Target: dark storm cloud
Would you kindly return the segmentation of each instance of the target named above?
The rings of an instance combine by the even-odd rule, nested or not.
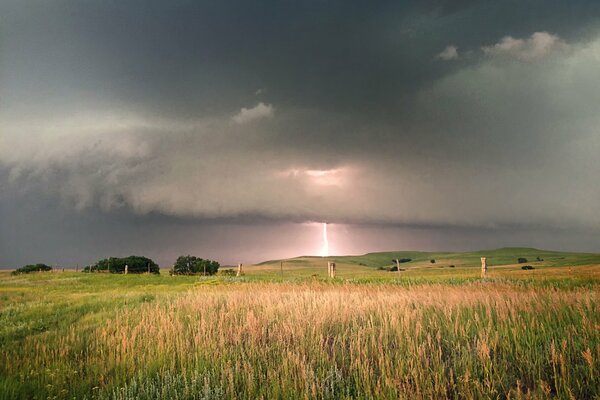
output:
[[[316,221],[477,229],[501,229],[518,226],[548,232],[561,228],[579,232],[600,231],[600,190],[596,184],[600,92],[600,4],[587,1],[431,1],[417,2],[331,2],[53,1],[6,1],[0,5],[0,186],[0,212],[16,229],[0,228],[2,255],[13,261],[26,238],[35,236],[26,216],[49,214],[38,219],[43,233],[63,217],[84,231],[88,227],[101,243],[118,221],[129,221],[122,231],[140,235],[132,226],[153,226],[154,232],[171,232],[191,217],[200,232],[216,232],[217,221],[232,221],[239,225],[231,234],[259,221]],[[64,229],[46,241],[60,248],[70,234]],[[104,215],[108,222],[104,225],[85,219]],[[151,225],[161,215],[170,221]]]
[[[196,115],[200,112],[223,112],[251,100],[256,89],[265,87],[276,104],[377,110],[393,108],[399,97],[444,73],[447,67],[429,61],[450,42],[473,47],[492,42],[507,34],[522,37],[537,31],[547,30],[568,38],[580,35],[599,12],[595,2],[479,2],[429,1],[414,7],[413,2],[326,2],[190,2],[186,1],[114,2],[89,1],[27,2],[9,1],[3,8],[3,62],[8,63],[9,98],[21,94],[23,100],[49,101],[53,94],[78,103],[83,95],[88,101],[148,107],[154,112]]]

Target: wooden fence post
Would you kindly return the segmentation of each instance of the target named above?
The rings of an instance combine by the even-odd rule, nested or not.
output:
[[[242,275],[242,265],[240,262],[238,265],[238,268],[236,276],[238,276],[238,277]]]
[[[487,268],[486,257],[481,257],[481,277],[484,278],[485,278],[487,270]]]
[[[328,262],[328,276],[331,278],[335,278],[336,268],[335,262]]]

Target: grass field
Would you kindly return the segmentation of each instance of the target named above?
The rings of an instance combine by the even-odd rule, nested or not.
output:
[[[89,274],[72,272],[38,273],[16,276],[0,272],[0,399],[58,399],[256,398],[557,398],[600,399],[600,255],[550,252],[527,249],[504,249],[472,253],[431,253],[401,252],[330,258],[337,263],[338,279],[326,280],[326,258],[304,257],[282,261],[278,260],[246,267],[244,277],[208,277]],[[400,272],[381,271],[376,268],[391,265],[392,258],[412,258]],[[479,257],[486,255],[491,268],[486,279],[479,278]],[[524,256],[535,269],[524,271],[515,260]]]

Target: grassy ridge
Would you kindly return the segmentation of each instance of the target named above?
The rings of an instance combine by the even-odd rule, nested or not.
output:
[[[534,271],[521,271],[519,264],[494,265],[485,281],[478,277],[478,252],[460,259],[453,253],[437,253],[436,264],[428,263],[432,253],[423,253],[402,273],[377,271],[378,262],[391,258],[387,253],[337,259],[340,278],[333,281],[321,277],[323,258],[302,258],[293,263],[284,263],[283,277],[276,262],[246,268],[245,277],[209,277],[88,274],[69,272],[13,276],[0,272],[0,399],[48,399],[263,398],[600,398],[600,267],[588,256],[546,252]],[[514,263],[516,251],[501,249],[494,257]],[[519,248],[517,256],[537,257]],[[458,261],[455,268],[447,267],[450,260]],[[473,256],[477,264],[470,267]]]
[[[468,280],[477,279],[480,274],[480,258],[486,256],[489,268],[489,276],[532,280],[557,278],[579,280],[583,277],[598,277],[598,271],[594,269],[579,268],[576,277],[572,272],[572,267],[583,267],[593,265],[600,265],[600,254],[563,252],[558,252],[528,248],[504,248],[500,249],[472,252],[414,252],[408,251],[371,253],[358,256],[344,256],[316,257],[306,256],[289,259],[268,261],[245,268],[249,275],[275,278],[280,277],[286,281],[292,278],[327,277],[327,261],[336,261],[337,275],[343,279],[392,280],[409,280],[437,282],[446,282],[450,280]],[[393,265],[392,259],[410,258],[412,261],[400,264],[403,271],[395,273],[378,270],[379,267],[389,267]],[[517,261],[521,256],[528,260],[527,265],[533,266],[535,270],[523,271]],[[430,263],[432,259],[436,260],[435,264]],[[544,261],[537,261],[538,257]]]
[[[480,266],[480,257],[486,257],[489,266],[498,266],[516,264],[519,257],[527,258],[528,263],[535,263],[538,257],[545,260],[538,265],[549,266],[569,266],[600,264],[600,254],[590,253],[562,252],[525,248],[512,247],[472,252],[424,252],[408,251],[378,252],[355,256],[332,256],[326,258],[345,264],[354,264],[372,267],[391,266],[393,259],[409,258],[413,260],[402,266],[412,266],[430,262],[431,259],[435,259],[437,263],[467,267]],[[288,264],[300,264],[322,260],[322,257],[305,256],[290,259],[266,261],[258,264],[258,266],[277,265],[281,262]]]

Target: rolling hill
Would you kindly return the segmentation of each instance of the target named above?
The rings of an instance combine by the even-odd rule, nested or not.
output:
[[[486,257],[490,275],[533,275],[540,270],[552,271],[554,275],[567,274],[572,267],[590,267],[600,265],[600,254],[552,251],[529,248],[511,247],[471,252],[437,252],[397,251],[369,253],[362,255],[321,257],[313,256],[304,256],[287,259],[266,261],[246,268],[249,273],[270,275],[274,274],[299,276],[326,275],[327,261],[336,261],[338,276],[348,278],[385,277],[411,276],[446,277],[454,276],[459,277],[478,276],[481,257]],[[393,259],[411,259],[402,263],[399,273],[390,272],[384,269],[394,266]],[[520,268],[525,265],[533,266],[533,270],[525,271]],[[527,262],[519,263],[518,258],[525,258]],[[598,267],[591,270],[596,274]]]

